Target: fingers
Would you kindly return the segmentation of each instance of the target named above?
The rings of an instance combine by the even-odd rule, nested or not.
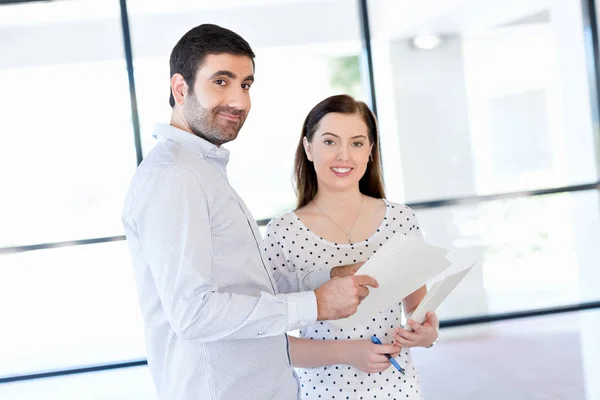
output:
[[[392,354],[397,353],[401,350],[400,349],[399,347],[394,345],[383,344],[381,345],[377,345],[375,349],[376,353],[381,354]]]
[[[417,346],[419,341],[424,336],[411,332],[405,330],[400,328],[396,328],[395,331],[397,332],[392,335],[394,339],[393,344],[401,347],[408,348]]]
[[[349,265],[354,275],[360,268],[366,262],[360,262],[353,264]]]
[[[389,360],[386,356],[379,354],[372,354],[369,358],[369,362],[371,365],[376,364],[389,364]]]
[[[368,368],[368,373],[375,373],[382,372],[388,369],[391,365],[390,361],[386,359],[386,361],[381,363],[373,364]]]
[[[360,286],[370,286],[376,288],[379,286],[378,282],[373,278],[371,276],[365,275],[354,275],[354,283]]]
[[[385,364],[383,363],[379,364],[375,364],[367,366],[363,371],[370,374],[373,374],[385,371],[385,370],[391,366],[389,362]]]
[[[429,323],[431,326],[436,328],[437,329],[439,325],[439,321],[437,316],[435,312],[429,311],[426,315],[426,323]]]
[[[394,336],[394,340],[393,343],[401,347],[407,348],[414,347],[415,343],[414,342],[404,338],[400,336]]]
[[[410,319],[406,322],[410,325],[414,332],[418,333],[416,334],[420,333],[421,329],[422,329],[422,325],[418,323],[411,319]]]
[[[359,286],[357,289],[358,295],[361,301],[365,299],[367,297],[369,293],[369,289],[368,288],[363,286]]]
[[[419,334],[414,332],[410,332],[404,329],[400,328],[396,328],[395,330],[397,335],[402,338],[406,339],[410,341],[415,341],[419,338]]]

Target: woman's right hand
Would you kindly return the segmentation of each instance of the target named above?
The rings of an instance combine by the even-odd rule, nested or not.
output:
[[[344,350],[346,359],[346,364],[350,365],[366,373],[377,373],[385,370],[391,366],[390,360],[384,354],[390,354],[393,358],[397,357],[402,348],[394,345],[386,344],[381,345],[372,343],[370,340],[345,340]]]

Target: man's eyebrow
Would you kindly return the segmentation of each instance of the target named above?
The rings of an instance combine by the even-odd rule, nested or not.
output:
[[[219,76],[225,76],[235,80],[236,76],[233,72],[232,72],[228,70],[221,70],[217,71],[211,75],[210,79],[213,79]]]
[[[237,75],[234,73],[228,70],[220,70],[213,73],[210,77],[210,79],[213,79],[219,76],[224,76],[232,79],[236,79]],[[244,81],[248,81],[253,82],[255,80],[253,75],[249,75],[244,78]]]

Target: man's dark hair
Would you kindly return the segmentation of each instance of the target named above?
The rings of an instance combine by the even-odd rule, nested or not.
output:
[[[241,36],[234,32],[213,24],[202,24],[188,31],[178,42],[173,49],[170,56],[170,77],[177,73],[181,74],[188,85],[192,94],[197,71],[204,61],[205,57],[210,54],[222,54],[243,55],[249,57],[254,65],[254,59],[255,55],[249,44]],[[170,89],[170,95],[169,102],[172,108],[176,104],[172,93]]]

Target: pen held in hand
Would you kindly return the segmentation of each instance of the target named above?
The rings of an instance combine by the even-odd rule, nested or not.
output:
[[[402,374],[405,375],[405,370],[398,363],[390,354],[385,354],[385,355],[389,360],[394,367]],[[372,337],[371,335],[371,340],[374,344],[378,344],[380,345],[382,344],[380,340],[374,335]]]

